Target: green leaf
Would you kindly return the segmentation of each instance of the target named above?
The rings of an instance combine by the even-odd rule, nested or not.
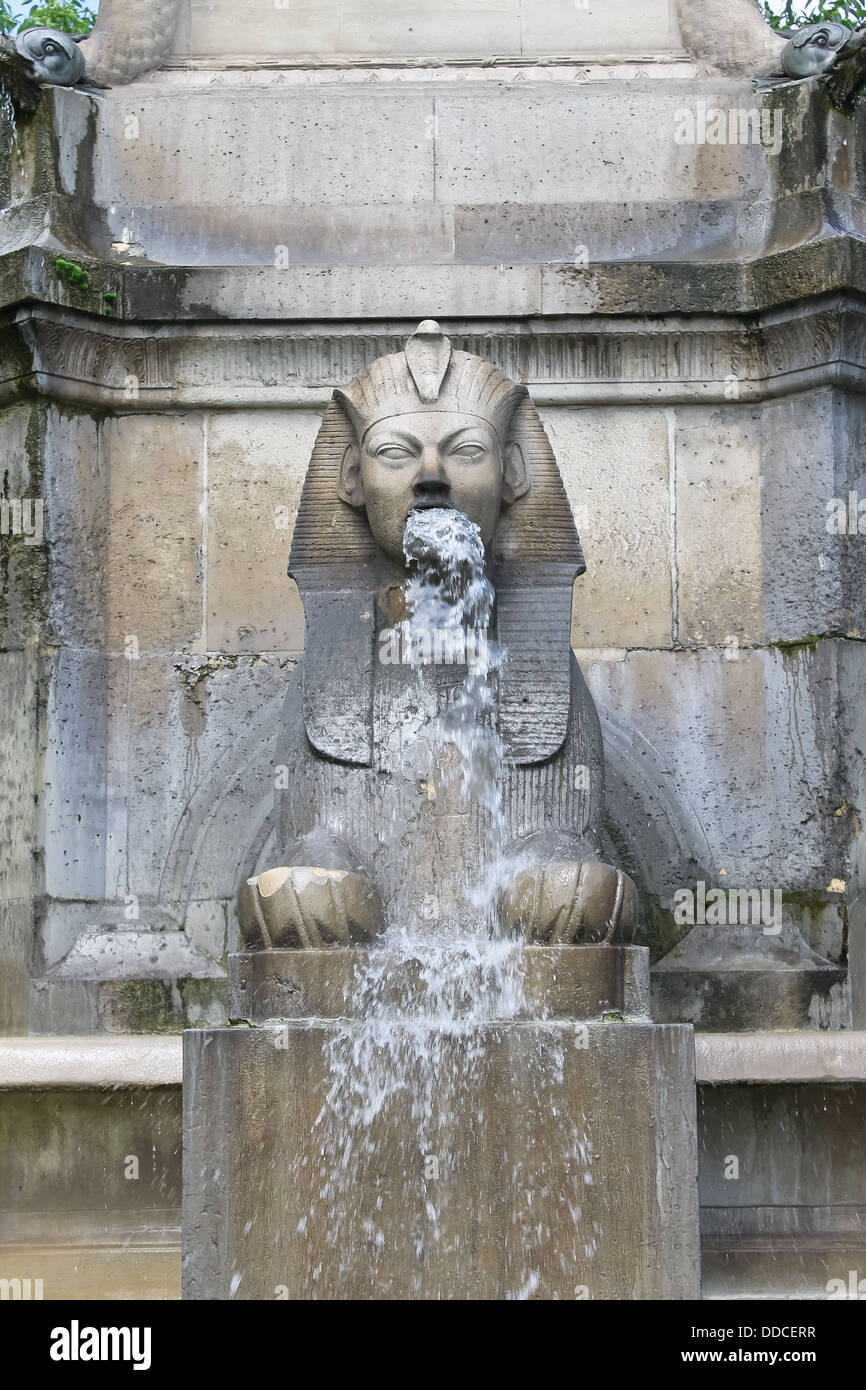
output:
[[[853,28],[866,19],[866,0],[786,0],[782,7],[771,7],[767,0],[761,0],[764,16],[775,30],[790,30],[825,21],[839,22]]]
[[[45,0],[44,3],[33,5],[18,25],[18,34],[31,27],[45,27],[72,34],[87,34],[92,28],[96,17],[95,12],[79,0]]]

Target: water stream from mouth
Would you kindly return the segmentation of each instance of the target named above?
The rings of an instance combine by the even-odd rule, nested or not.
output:
[[[403,539],[408,572],[404,634],[426,719],[404,730],[400,754],[407,776],[434,778],[479,818],[477,863],[440,866],[432,891],[446,905],[431,922],[391,920],[380,942],[357,967],[347,1017],[326,1042],[327,1083],[315,1125],[320,1161],[313,1179],[317,1197],[302,1225],[323,1220],[342,1275],[350,1277],[359,1249],[374,1261],[404,1209],[406,1238],[413,1243],[419,1291],[431,1265],[459,1262],[465,1228],[491,1216],[466,1210],[459,1196],[459,1153],[467,1147],[467,1130],[483,1148],[491,1103],[489,1049],[491,1032],[501,1021],[521,1019],[525,1009],[520,943],[502,936],[496,908],[499,887],[508,868],[501,792],[504,750],[496,729],[496,680],[507,656],[493,640],[494,591],[485,569],[485,553],[479,528],[456,510],[428,509],[411,512]],[[538,1253],[552,1233],[539,1227],[533,1212],[534,1185],[545,1181],[540,1151],[535,1173],[524,1173],[516,1155],[535,1141],[513,1134],[512,1169],[495,1176],[510,1192],[511,1220],[520,1227],[520,1258],[513,1270],[509,1297],[530,1297],[536,1286]],[[428,654],[438,649],[431,634],[484,632],[475,659],[444,701]],[[534,1068],[540,1105],[548,1082],[562,1075],[563,1051],[556,1028],[542,1044],[528,1040],[520,1066]],[[571,1127],[576,1189],[590,1180],[591,1152],[577,1117],[554,1116],[551,1122]],[[387,1152],[389,1173],[402,1173],[402,1185],[373,1199]],[[400,855],[402,826],[394,824],[382,853]],[[575,1231],[580,1213],[573,1203],[565,1218]],[[460,1200],[459,1220],[448,1208]]]

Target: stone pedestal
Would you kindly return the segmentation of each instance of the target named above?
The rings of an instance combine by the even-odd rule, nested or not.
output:
[[[599,965],[597,949],[572,947],[521,951],[525,1006],[519,1016],[438,1031],[419,1016],[402,1020],[340,1016],[333,1005],[363,952],[294,952],[295,1000],[310,1002],[286,1022],[189,1031],[184,1036],[184,1297],[191,1299],[324,1299],[693,1298],[699,1295],[693,1030],[623,1014],[624,992],[590,1022],[567,1013],[565,987]],[[259,973],[246,961],[235,962],[235,979],[268,973],[265,952]],[[537,987],[545,970],[555,999],[549,1012]],[[335,985],[322,992],[322,956],[330,957]],[[388,989],[412,983],[398,972]],[[351,989],[345,989],[343,1009],[351,1009]],[[366,1107],[364,1124],[349,1122]]]

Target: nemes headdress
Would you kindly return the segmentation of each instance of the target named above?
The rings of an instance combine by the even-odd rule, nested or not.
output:
[[[365,513],[339,499],[339,476],[345,451],[379,421],[424,410],[474,415],[490,424],[502,443],[520,446],[529,483],[528,493],[502,511],[496,534],[492,578],[496,593],[497,636],[509,654],[501,677],[498,703],[499,731],[509,757],[519,765],[542,763],[558,753],[567,733],[571,701],[570,630],[573,580],[586,569],[569,504],[546,432],[525,386],[509,380],[492,362],[453,347],[434,320],[424,320],[400,352],[380,357],[332,395],[313,450],[294,529],[289,574],[296,580],[305,606],[304,716],[307,735],[314,749],[333,760],[367,767],[372,763],[375,626],[375,592],[379,581],[378,552]]]
[[[344,387],[337,390],[334,395],[346,412],[360,442],[369,429],[383,420],[423,411],[474,415],[492,427],[502,443],[506,441],[515,409],[527,396],[526,388],[508,380],[493,364],[479,357],[454,349],[434,320],[424,320],[401,352],[379,358]]]

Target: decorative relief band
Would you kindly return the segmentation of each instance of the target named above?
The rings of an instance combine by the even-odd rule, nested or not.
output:
[[[565,332],[560,323],[534,319],[530,332],[514,323],[492,329],[488,325],[448,324],[454,345],[491,361],[506,375],[526,383],[539,403],[758,399],[826,383],[866,390],[866,309],[856,301],[839,295],[761,316],[750,322],[727,319],[617,321],[589,318]],[[100,320],[68,310],[43,307],[20,310],[0,341],[0,402],[18,397],[23,389],[65,400],[124,409],[242,405],[317,407],[327,402],[333,387],[351,378],[370,359],[397,350],[406,333],[403,328],[335,332],[332,324],[298,327],[253,323],[174,325],[153,330]]]

